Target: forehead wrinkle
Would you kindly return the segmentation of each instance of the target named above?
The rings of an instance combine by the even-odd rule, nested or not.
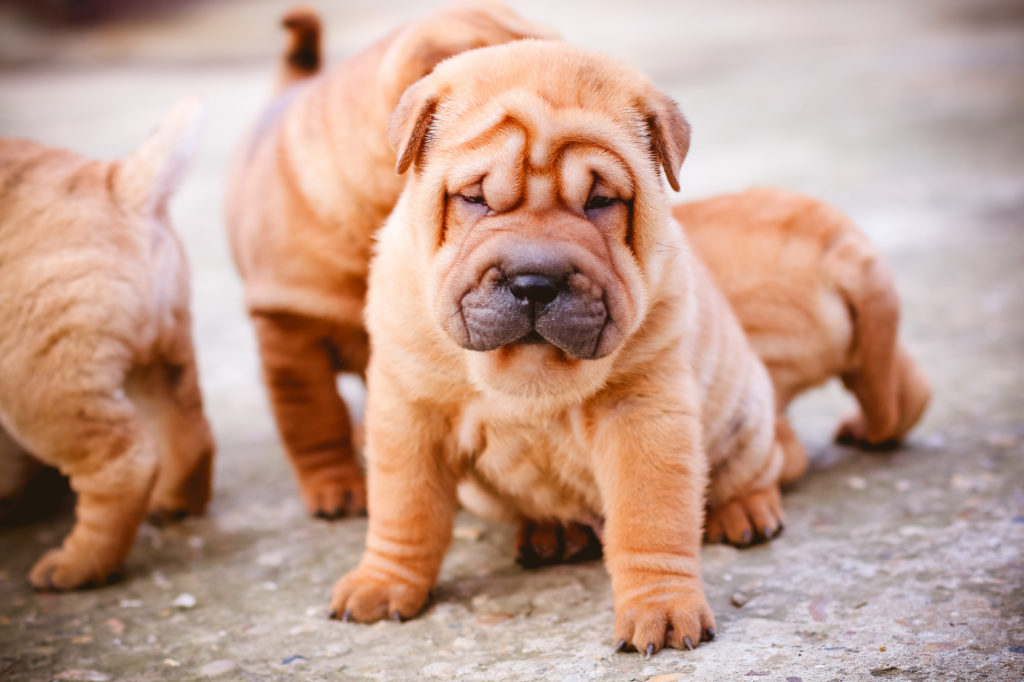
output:
[[[461,187],[480,180],[499,166],[522,165],[518,162],[522,155],[526,140],[525,133],[517,127],[507,126],[496,138],[496,144],[485,145],[475,149],[457,151],[462,163],[454,165],[449,172],[447,180],[449,188]]]
[[[566,141],[558,148],[557,159],[558,175],[562,176],[574,168],[585,167],[613,189],[621,193],[623,199],[629,199],[633,196],[636,179],[633,169],[629,162],[613,149],[602,146],[596,146],[574,141]]]
[[[526,90],[510,90],[494,98],[491,102],[469,116],[464,115],[464,112],[451,112],[452,123],[457,123],[462,129],[460,134],[454,138],[452,143],[454,147],[471,146],[479,139],[487,136],[507,122],[517,124],[525,130],[528,135],[535,132],[531,121],[543,121],[551,118],[554,113],[551,106],[545,100]]]

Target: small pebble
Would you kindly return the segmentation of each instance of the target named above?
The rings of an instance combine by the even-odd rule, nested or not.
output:
[[[857,476],[852,476],[847,479],[847,483],[849,487],[855,490],[863,490],[867,488],[867,481],[863,477]]]
[[[459,525],[454,530],[454,537],[457,539],[477,542],[481,540],[484,534],[484,530],[478,526],[466,525]]]
[[[680,674],[661,674],[647,679],[647,682],[676,682],[679,680],[683,679],[684,675]]]
[[[144,603],[140,600],[128,599],[122,599],[120,602],[120,608],[137,608],[141,607]]]
[[[485,613],[480,615],[474,620],[474,624],[481,626],[494,626],[512,619],[514,617],[512,614],[501,612],[493,612],[491,613]]]
[[[477,643],[472,639],[465,637],[458,637],[452,642],[452,647],[457,650],[468,651],[477,648]]]
[[[84,635],[71,638],[71,644],[87,644],[93,642],[93,637],[88,635]]]
[[[749,600],[748,596],[741,592],[734,592],[731,596],[730,600],[733,605],[739,608],[745,605]]]
[[[1017,442],[1017,437],[1010,433],[995,433],[989,435],[986,439],[987,444],[996,448],[1009,448],[1014,446]]]
[[[181,593],[173,602],[173,606],[174,606],[180,609],[191,609],[195,607],[197,603],[196,597],[189,593]]]
[[[126,626],[124,622],[116,618],[107,618],[106,624],[111,633],[115,636],[119,637],[124,633]]]
[[[180,667],[182,663],[170,658],[166,658],[162,661],[164,665],[170,667]]]
[[[112,679],[110,675],[99,671],[83,669],[69,669],[56,674],[53,679],[64,681],[93,682],[107,682]]]
[[[257,561],[258,565],[266,567],[278,567],[284,564],[285,558],[285,554],[282,552],[276,551],[278,552],[269,552],[258,555]]]
[[[454,664],[445,662],[437,662],[426,665],[421,671],[426,677],[437,678],[451,679],[453,675],[455,668]]]
[[[201,667],[198,672],[202,677],[214,677],[228,673],[237,669],[237,664],[233,661],[224,659],[211,662]]]

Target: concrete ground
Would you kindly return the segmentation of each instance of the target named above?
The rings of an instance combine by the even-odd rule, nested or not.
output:
[[[832,445],[829,435],[850,401],[834,386],[806,397],[795,408],[795,424],[814,455],[813,469],[785,498],[789,522],[782,538],[755,549],[704,548],[704,575],[720,636],[693,652],[664,651],[651,659],[613,652],[609,580],[600,562],[526,573],[513,564],[513,529],[462,515],[432,607],[406,624],[346,625],[325,620],[330,586],[359,559],[366,520],[329,523],[306,518],[279,445],[258,376],[254,342],[224,238],[221,209],[226,156],[263,101],[282,40],[275,23],[286,3],[193,2],[160,14],[73,31],[30,26],[4,7],[0,19],[0,135],[25,136],[105,158],[127,154],[179,95],[199,92],[209,103],[209,123],[195,169],[172,208],[194,266],[194,304],[203,386],[219,444],[215,497],[208,516],[166,529],[143,526],[119,583],[70,594],[34,594],[24,577],[37,556],[60,541],[73,520],[67,505],[46,519],[0,531],[0,680],[338,679],[708,680],[1024,679],[1024,163],[1024,6],[1014,0],[777,0],[771,3],[683,0],[606,3],[521,0],[521,14],[555,25],[569,40],[619,55],[640,67],[680,102],[694,126],[694,146],[681,177],[686,198],[762,184],[783,185],[828,199],[852,214],[883,250],[904,299],[904,334],[936,385],[935,401],[906,446],[891,454],[870,454]],[[393,24],[426,10],[411,0],[366,4],[351,0],[325,6],[332,55],[350,55]]]

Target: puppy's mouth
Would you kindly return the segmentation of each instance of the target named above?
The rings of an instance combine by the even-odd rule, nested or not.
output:
[[[549,342],[535,330],[533,330],[511,343],[515,345],[534,345],[547,343]]]
[[[614,326],[605,303],[603,291],[584,275],[572,270],[554,275],[542,272],[508,273],[496,265],[487,271],[479,283],[463,295],[457,304],[457,315],[453,315],[447,327],[449,334],[464,348],[477,351],[487,351],[513,344],[518,345],[551,344],[577,359],[597,359],[610,352],[609,344],[602,342],[610,325]]]

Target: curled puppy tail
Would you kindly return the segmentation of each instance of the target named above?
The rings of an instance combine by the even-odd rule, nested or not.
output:
[[[312,77],[321,70],[321,39],[322,27],[319,15],[309,6],[297,6],[288,11],[282,18],[282,24],[289,32],[289,43],[283,57],[279,86],[283,88],[296,81]]]

